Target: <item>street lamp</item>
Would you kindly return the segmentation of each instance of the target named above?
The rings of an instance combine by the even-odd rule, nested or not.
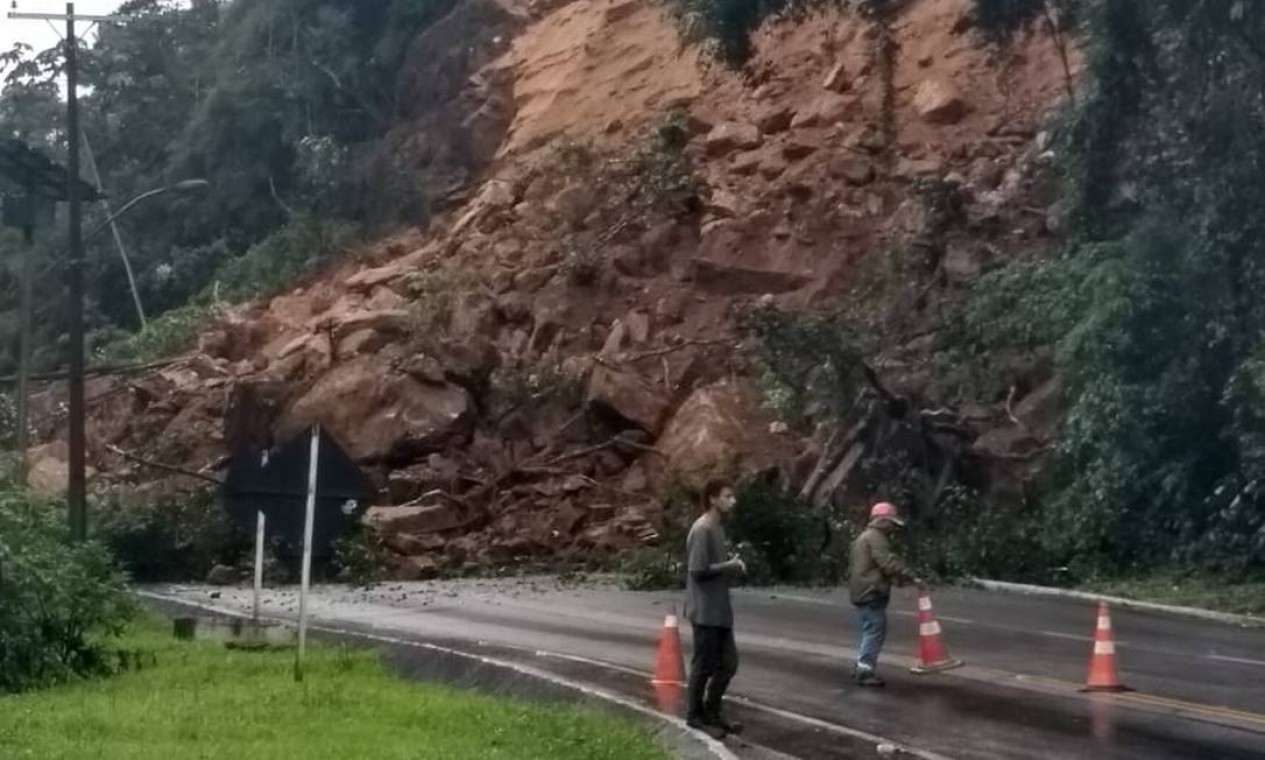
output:
[[[96,227],[91,230],[84,238],[89,238],[97,234],[120,217],[137,204],[153,196],[168,193],[188,193],[208,187],[210,183],[204,179],[195,178],[181,181],[174,184],[153,189],[140,194],[130,200]]]
[[[188,193],[208,187],[210,183],[204,179],[196,178],[186,180],[145,192],[133,198],[86,235],[85,239],[93,237],[108,226],[112,229],[115,242],[122,260],[142,331],[147,327],[147,321],[136,283],[132,267],[120,234],[114,221],[137,204],[151,197],[169,192],[180,193]]]

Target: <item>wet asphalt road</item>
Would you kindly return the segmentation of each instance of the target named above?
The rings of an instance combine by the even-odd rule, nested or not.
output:
[[[1085,695],[1075,689],[1085,679],[1095,622],[1094,606],[1082,601],[1015,596],[961,589],[938,589],[932,596],[949,651],[968,665],[947,673],[916,677],[907,670],[917,652],[916,600],[907,594],[894,599],[883,672],[889,684],[884,690],[857,690],[846,681],[858,639],[853,611],[839,592],[755,590],[738,592],[735,601],[741,668],[731,688],[735,709],[752,726],[746,737],[775,750],[806,759],[872,756],[876,736],[935,756],[971,758],[1265,758],[1265,628],[1244,628],[1121,609],[1112,613],[1122,678],[1137,692],[1121,695]],[[552,580],[502,580],[386,585],[367,592],[335,587],[316,589],[310,606],[315,620],[327,625],[446,644],[551,671],[650,702],[654,696],[647,680],[664,615],[681,599],[675,592],[631,593],[607,584],[564,585]],[[249,609],[250,590],[212,589],[186,586],[160,589],[173,597],[239,610]],[[297,599],[290,589],[265,590],[264,614],[284,618],[296,615]],[[688,657],[689,626],[682,630]]]

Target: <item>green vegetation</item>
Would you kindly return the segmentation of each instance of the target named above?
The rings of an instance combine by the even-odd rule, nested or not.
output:
[[[1152,602],[1214,610],[1238,614],[1265,615],[1265,581],[1244,582],[1240,579],[1166,572],[1161,570],[1142,578],[1108,580],[1087,584],[1086,588],[1096,593]]]
[[[849,412],[864,381],[863,337],[842,314],[814,315],[794,315],[771,308],[756,308],[743,315],[742,327],[754,340],[761,369],[767,403],[789,424],[804,426],[811,417],[841,418]]]
[[[816,585],[837,583],[843,575],[847,557],[847,545],[857,532],[844,516],[816,509],[800,500],[795,494],[765,480],[750,479],[737,484],[735,510],[726,524],[727,537],[738,555],[747,563],[748,571],[744,583],[755,586],[786,584]],[[635,591],[685,587],[684,555],[688,529],[698,516],[698,494],[679,484],[668,488],[665,527],[656,546],[634,555],[622,568],[627,586]]]
[[[982,350],[1035,346],[1053,351],[1065,381],[1065,410],[1054,481],[1026,518],[1043,527],[1036,545],[1052,566],[1068,565],[1074,578],[1108,577],[1173,567],[1201,569],[1238,582],[1265,576],[1265,364],[1265,308],[1258,297],[1265,287],[1265,235],[1257,209],[1265,182],[1265,136],[1252,127],[1265,115],[1265,80],[1260,76],[1265,46],[1265,12],[1251,3],[1089,2],[1081,4],[1090,63],[1090,94],[1067,121],[1064,151],[1077,219],[1074,243],[1055,261],[1017,265],[980,281],[966,318]]]
[[[781,487],[759,480],[742,483],[737,492],[738,500],[727,528],[728,536],[748,566],[747,583],[752,585],[797,584],[834,584],[843,578],[848,544],[853,535],[845,521],[838,517],[815,510]]]
[[[810,14],[834,9],[856,13],[877,23],[880,32],[885,29],[892,10],[899,5],[899,0],[667,0],[670,14],[676,23],[684,43],[700,45],[710,58],[729,68],[738,69],[748,64],[755,53],[752,37],[765,22],[781,18],[802,18]],[[978,0],[983,4],[1003,4],[1016,1],[1030,4],[1033,0],[984,0]],[[1007,11],[1004,15],[1007,22],[1027,15],[1026,9],[1016,14]],[[890,43],[880,33],[880,51],[884,59]],[[890,72],[884,72],[884,80],[888,79]]]
[[[68,544],[63,510],[50,503],[37,500],[6,486],[0,492],[0,693],[24,691],[81,677],[107,674],[118,667],[101,637],[119,632],[133,611],[124,586],[124,578],[100,543]]]
[[[696,175],[689,156],[685,151],[690,139],[685,113],[674,109],[654,132],[651,138],[632,158],[631,171],[633,179],[634,207],[645,214],[656,213],[672,217],[682,217],[699,211],[701,207],[701,194],[706,184]]]
[[[121,489],[93,492],[90,512],[93,522],[90,533],[106,546],[133,579],[142,582],[201,581],[215,564],[233,565],[242,557],[250,556],[251,540],[235,529],[220,503],[217,491],[209,488],[199,491],[174,494],[132,494]]]
[[[156,623],[136,626],[122,641],[126,647],[154,654],[154,665],[113,678],[0,699],[0,755],[9,758],[91,758],[98,760],[184,757],[329,758],[536,758],[554,760],[647,760],[667,757],[642,731],[618,719],[560,706],[548,707],[461,692],[443,687],[407,683],[389,674],[375,653],[341,647],[315,646],[310,649],[304,683],[293,682],[293,653],[233,651],[211,642],[179,642]]]
[[[192,178],[209,180],[205,190],[161,194],[130,209],[118,221],[151,327],[127,339],[139,327],[122,261],[109,234],[90,236],[87,243],[88,326],[101,361],[144,361],[187,347],[204,308],[269,293],[285,286],[368,229],[421,221],[415,199],[425,195],[423,172],[399,172],[408,182],[396,198],[366,201],[366,174],[383,171],[383,139],[411,107],[400,82],[407,76],[405,62],[411,40],[454,7],[454,0],[392,0],[368,3],[345,0],[193,0],[130,0],[119,11],[126,23],[101,26],[99,39],[82,53],[82,120],[86,176],[95,182],[94,165],[115,209],[141,193]],[[19,46],[0,55],[5,87],[0,95],[0,134],[26,141],[65,161],[64,111],[58,89],[62,60],[59,51],[38,52]],[[54,267],[44,265],[35,282],[34,363],[40,371],[65,366],[62,282]],[[19,234],[4,229],[0,245],[0,375],[14,372]],[[66,249],[64,223],[41,233],[40,261]],[[88,204],[85,231],[95,230],[109,212],[102,204]]]

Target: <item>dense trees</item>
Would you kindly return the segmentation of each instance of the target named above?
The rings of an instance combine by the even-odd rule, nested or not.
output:
[[[368,3],[345,0],[131,1],[119,10],[128,22],[103,27],[95,44],[83,53],[83,137],[106,189],[117,204],[142,192],[190,178],[207,178],[210,188],[195,196],[167,195],[138,206],[119,220],[147,310],[157,314],[195,299],[219,279],[232,296],[283,284],[294,272],[348,238],[346,232],[361,221],[353,190],[356,157],[389,129],[400,111],[396,83],[412,39],[452,7],[455,0],[386,0]],[[44,146],[58,158],[66,146],[57,86],[62,56],[18,49],[0,59],[7,77],[0,103],[0,132]],[[90,240],[90,317],[98,344],[138,326],[120,259],[107,235]],[[59,365],[59,280],[48,266],[36,287],[43,310],[37,322],[37,363],[44,367]],[[14,288],[0,294],[0,374],[13,371]],[[15,272],[16,239],[8,236],[0,247],[5,272]],[[85,228],[105,218],[106,208],[96,208]],[[262,244],[252,263],[235,263]]]
[[[1047,549],[1058,559],[1110,570],[1170,563],[1241,573],[1265,571],[1265,373],[1265,304],[1265,228],[1259,211],[1265,186],[1265,27],[1265,10],[1253,3],[1186,0],[1087,0],[1078,5],[1089,63],[1087,99],[1066,119],[1065,164],[1077,222],[1071,246],[1056,262],[1005,270],[979,285],[975,319],[990,346],[1013,341],[1054,347],[1068,384],[1056,479],[1043,504]]]

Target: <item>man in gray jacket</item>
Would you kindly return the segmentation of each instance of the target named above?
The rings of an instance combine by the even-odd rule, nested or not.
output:
[[[736,500],[733,489],[723,481],[712,481],[705,486],[702,498],[704,514],[695,521],[688,533],[686,551],[687,577],[685,615],[693,627],[693,651],[688,686],[689,695],[687,724],[716,738],[741,731],[741,725],[727,720],[720,714],[723,696],[738,667],[738,658],[734,638],[730,586],[746,573],[745,563],[741,559],[728,557],[723,520],[733,510]]]
[[[851,601],[858,609],[862,636],[852,680],[861,686],[881,687],[885,682],[876,675],[877,662],[885,640],[887,625],[886,613],[893,583],[921,583],[909,566],[891,550],[889,535],[905,525],[892,504],[884,502],[874,505],[871,510],[869,526],[852,542],[849,559],[849,577]]]

